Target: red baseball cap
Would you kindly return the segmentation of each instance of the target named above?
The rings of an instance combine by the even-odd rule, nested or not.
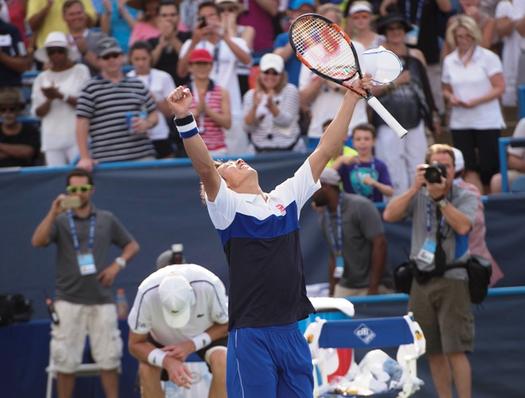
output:
[[[189,63],[200,62],[204,62],[213,63],[213,59],[211,54],[210,53],[210,52],[205,49],[199,48],[201,49],[196,49],[192,50],[189,56]]]

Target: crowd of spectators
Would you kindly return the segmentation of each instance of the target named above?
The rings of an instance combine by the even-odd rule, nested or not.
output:
[[[465,180],[475,184],[483,194],[499,190],[497,141],[506,127],[510,133],[517,121],[518,87],[525,79],[525,5],[524,1],[439,0],[386,0],[369,2],[358,0],[221,0],[209,1],[169,0],[73,0],[57,1],[35,0],[1,0],[0,7],[0,91],[12,86],[21,90],[23,96],[18,115],[28,116],[24,123],[40,129],[40,146],[32,146],[30,159],[21,156],[3,164],[11,166],[79,164],[89,168],[96,162],[164,158],[185,155],[164,99],[172,88],[183,84],[193,89],[198,124],[213,156],[282,151],[305,152],[322,135],[324,122],[333,118],[345,92],[339,87],[316,76],[297,59],[288,40],[288,28],[293,20],[306,12],[317,12],[342,26],[352,39],[358,54],[381,45],[399,55],[404,71],[391,84],[375,87],[373,92],[410,133],[401,142],[390,128],[360,100],[349,128],[349,142],[353,127],[370,121],[377,131],[373,157],[386,165],[394,195],[404,193],[414,180],[415,165],[422,163],[427,145],[436,142],[448,142],[459,148],[465,156]],[[99,44],[109,38],[115,42],[109,55]],[[16,145],[16,134],[5,140],[3,131],[1,145]],[[132,85],[132,96],[121,102],[119,96]],[[111,66],[125,71],[109,78],[107,70]],[[102,116],[110,109],[116,108],[109,121]],[[3,125],[10,117],[1,114]]]
[[[461,259],[476,247],[496,265],[484,243],[485,228],[480,193],[501,192],[497,141],[506,127],[517,120],[518,85],[525,83],[525,1],[433,0],[318,1],[310,0],[217,0],[213,1],[169,0],[18,0],[0,2],[0,167],[76,164],[89,172],[97,163],[162,159],[185,155],[167,99],[175,87],[186,84],[192,94],[191,110],[208,151],[213,157],[292,151],[305,154],[313,141],[319,140],[342,104],[347,89],[320,78],[299,62],[289,44],[288,28],[293,20],[306,12],[317,12],[343,26],[353,41],[358,55],[381,45],[399,56],[404,69],[392,83],[374,86],[372,92],[410,133],[403,141],[360,99],[348,125],[348,138],[321,176],[322,187],[314,198],[329,251],[330,294],[338,296],[392,292],[393,285],[386,261],[386,242],[381,218],[373,203],[390,200],[383,219],[396,222],[408,215],[416,216],[410,257],[420,258],[422,270],[438,266],[436,247],[444,243],[443,263],[458,260],[452,241],[475,228],[477,239],[462,245]],[[435,375],[445,359],[441,353],[461,353],[472,349],[473,334],[464,345],[431,346],[433,373],[438,389],[448,390],[447,381]],[[429,192],[423,177],[422,164],[435,160],[444,163],[449,174]],[[509,181],[525,174],[525,150],[509,148]],[[423,318],[425,287],[416,285],[410,307]],[[454,377],[468,372],[463,354],[453,358]],[[426,242],[435,240],[433,258],[425,258]],[[519,121],[514,135],[525,136],[525,119]],[[36,73],[30,87],[23,77],[30,69]],[[452,143],[457,149],[448,146],[427,148],[435,141]],[[466,397],[470,379],[456,387]],[[81,172],[85,194],[93,189]],[[58,201],[48,217],[59,219]],[[34,241],[36,246],[48,245],[49,237]],[[466,289],[460,286],[455,291],[465,300]],[[454,183],[454,167],[464,178]],[[456,207],[464,213],[456,224]],[[122,237],[122,247],[133,238]],[[465,281],[463,273],[451,279]],[[424,328],[434,327],[434,318]],[[429,336],[433,344],[440,337]]]

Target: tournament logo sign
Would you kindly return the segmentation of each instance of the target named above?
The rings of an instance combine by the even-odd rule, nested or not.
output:
[[[366,325],[367,324],[362,323],[354,330],[354,334],[362,341],[367,345],[371,343],[374,339],[376,337],[376,333]]]

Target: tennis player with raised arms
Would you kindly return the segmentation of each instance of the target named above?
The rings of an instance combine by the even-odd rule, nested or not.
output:
[[[229,398],[245,397],[256,398],[291,397],[304,398],[312,397],[313,383],[311,355],[307,344],[296,322],[305,318],[315,310],[307,297],[299,237],[299,216],[301,208],[314,192],[320,188],[319,178],[328,161],[336,154],[345,139],[355,104],[372,84],[370,75],[344,83],[349,88],[336,116],[323,135],[318,146],[291,178],[286,180],[269,193],[263,192],[259,185],[258,172],[241,159],[218,164],[211,158],[200,135],[193,115],[189,113],[192,98],[190,90],[179,85],[167,99],[175,118],[175,123],[189,157],[203,184],[207,208],[211,219],[220,236],[229,265],[229,331],[227,357],[227,392]]]

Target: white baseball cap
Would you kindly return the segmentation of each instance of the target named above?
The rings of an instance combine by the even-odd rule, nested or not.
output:
[[[273,69],[278,73],[282,73],[284,69],[284,61],[282,57],[276,54],[270,53],[266,53],[268,54],[263,55],[260,61],[259,66],[261,71],[264,72],[268,70]]]
[[[464,158],[462,152],[458,149],[454,147],[452,149],[454,153],[454,155],[455,173],[457,173],[464,170]]]
[[[159,286],[159,294],[162,312],[165,320],[168,325],[173,328],[183,328],[189,321],[191,313],[191,308],[195,303],[195,294],[190,284],[184,277],[177,275],[169,275],[163,279]]]

